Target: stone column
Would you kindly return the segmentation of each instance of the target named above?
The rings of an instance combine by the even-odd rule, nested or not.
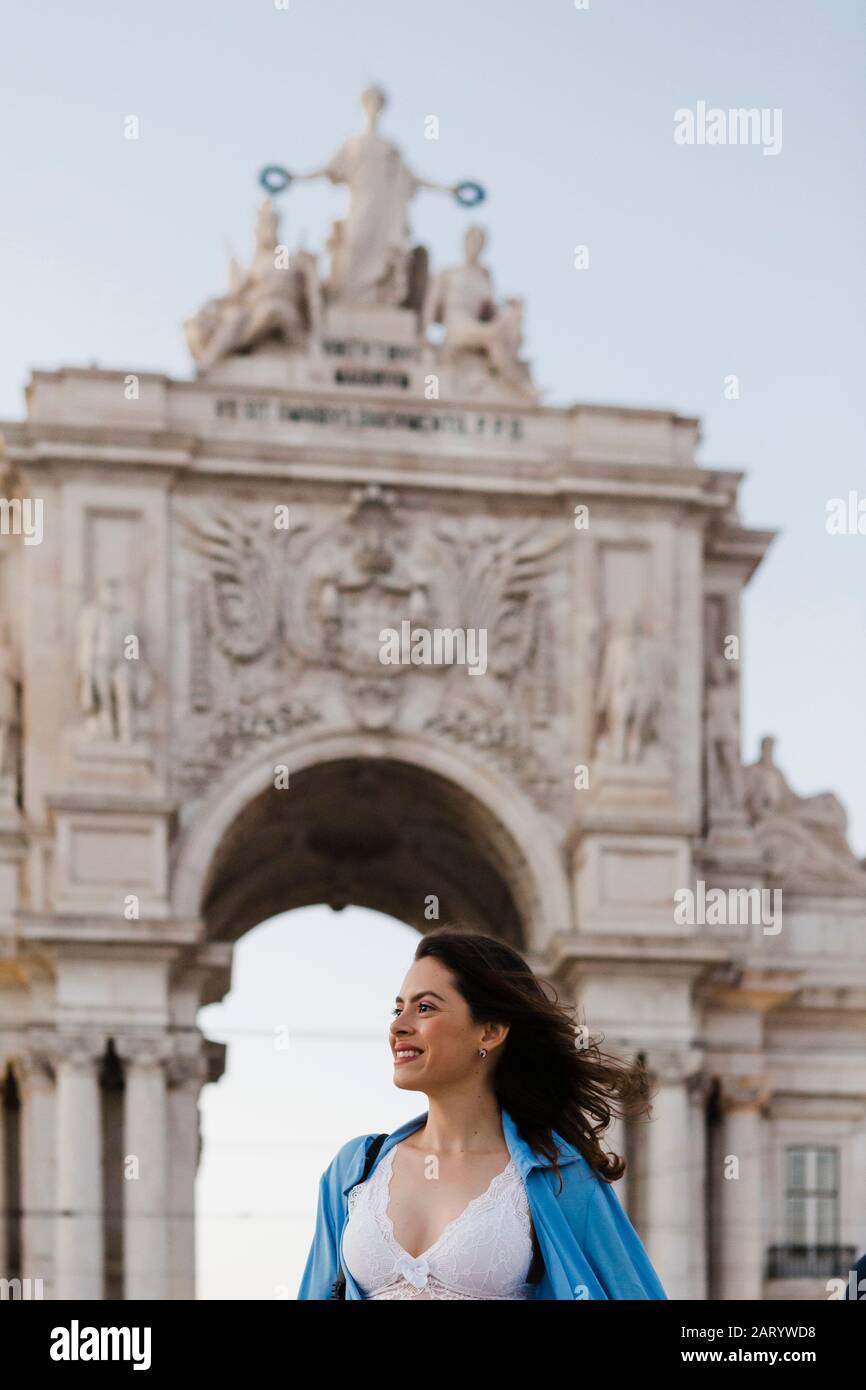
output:
[[[21,1175],[20,1190],[22,1213],[22,1278],[42,1279],[42,1296],[47,1298],[55,1296],[56,1158],[56,1106],[55,1069],[58,1045],[43,1038],[41,1043],[25,1047],[13,1061],[21,1109]]]
[[[6,1074],[6,1059],[0,1051],[0,1278],[11,1278],[14,1271],[8,1266],[7,1255],[9,1244],[9,1234],[13,1218],[10,1210],[13,1194],[7,1189],[6,1174],[6,1165],[7,1139],[5,1130],[6,1112],[3,1102],[3,1091]]]
[[[712,1077],[699,1073],[689,1078],[687,1083],[690,1112],[689,1124],[691,1141],[690,1156],[692,1180],[690,1184],[691,1209],[689,1217],[690,1225],[690,1285],[693,1299],[706,1300],[709,1296],[707,1182],[707,1106],[712,1085]]]
[[[175,1053],[168,1064],[169,1150],[168,1238],[169,1242],[169,1297],[174,1300],[191,1300],[195,1298],[195,1182],[200,1154],[200,1123],[198,1100],[201,1087],[207,1079],[208,1065],[200,1044],[195,1051]]]
[[[679,1050],[654,1050],[647,1055],[647,1066],[653,1081],[652,1113],[650,1121],[642,1121],[639,1126],[643,1151],[641,1164],[642,1186],[641,1212],[643,1241],[670,1300],[689,1300],[695,1296],[690,1284],[692,1207],[690,1193],[692,1180],[688,1081],[700,1064],[700,1055],[687,1049]]]
[[[124,1297],[128,1300],[159,1300],[168,1298],[168,1112],[166,1088],[166,1063],[170,1054],[170,1043],[165,1035],[118,1036],[115,1040],[117,1053],[124,1063]]]
[[[763,1108],[769,1098],[769,1088],[765,1078],[753,1076],[725,1076],[720,1079],[720,1106],[722,1118],[720,1160],[713,1174],[719,1217],[719,1227],[716,1237],[718,1284],[717,1297],[722,1300],[759,1300],[763,1298],[764,1230],[762,1203],[763,1133]]]
[[[102,1178],[102,1141],[99,1068],[105,1049],[105,1037],[81,1032],[74,1035],[60,1035],[56,1069],[57,1216],[56,1233],[56,1295],[57,1299],[96,1300],[104,1296],[104,1264]],[[40,1201],[43,1205],[47,1194],[43,1191]]]

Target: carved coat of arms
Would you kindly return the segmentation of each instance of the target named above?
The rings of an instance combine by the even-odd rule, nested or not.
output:
[[[297,509],[242,508],[183,519],[194,552],[200,557],[195,602],[191,706],[233,725],[227,706],[280,704],[288,723],[323,719],[367,728],[426,727],[453,741],[466,742],[524,772],[538,763],[538,749],[555,708],[553,617],[548,586],[553,557],[564,538],[548,525],[497,519],[417,516],[398,507],[395,492],[370,484],[356,490],[336,518]],[[387,664],[382,655],[382,633],[402,626],[417,630],[484,630],[488,657],[484,679],[472,680],[454,665]]]

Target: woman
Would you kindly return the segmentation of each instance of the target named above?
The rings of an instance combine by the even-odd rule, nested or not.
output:
[[[376,1135],[362,1135],[343,1145],[321,1177],[316,1230],[297,1297],[398,1300],[665,1299],[666,1294],[610,1183],[624,1173],[625,1160],[601,1150],[600,1137],[614,1115],[648,1111],[646,1075],[600,1053],[594,1042],[582,1047],[568,1008],[550,999],[522,957],[504,942],[443,927],[423,936],[397,999],[390,1031],[395,1086],[427,1095],[429,1110],[390,1133],[375,1153]]]

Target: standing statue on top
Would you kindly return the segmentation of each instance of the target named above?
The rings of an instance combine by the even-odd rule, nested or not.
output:
[[[417,190],[424,188],[457,194],[460,185],[446,185],[420,178],[407,166],[398,147],[379,133],[378,121],[387,99],[382,89],[371,85],[360,94],[364,120],[362,131],[347,138],[326,165],[305,174],[291,176],[293,181],[326,177],[334,184],[345,184],[349,190],[349,205],[346,217],[334,224],[330,241],[331,267],[327,291],[330,302],[357,305],[402,305],[418,297],[413,294],[414,256],[409,244],[408,208]]]

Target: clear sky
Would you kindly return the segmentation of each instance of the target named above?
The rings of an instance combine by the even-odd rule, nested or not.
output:
[[[259,167],[273,161],[301,171],[322,163],[359,121],[357,92],[374,79],[392,95],[384,123],[419,173],[443,180],[477,178],[488,190],[489,259],[500,291],[526,298],[528,350],[549,399],[671,407],[704,419],[703,463],[747,470],[742,496],[745,521],[781,532],[748,592],[743,635],[744,753],[753,759],[762,732],[778,734],[778,758],[797,792],[837,791],[850,812],[852,843],[866,852],[866,535],[829,536],[824,526],[827,500],[866,490],[863,267],[866,13],[862,0],[593,1],[582,11],[570,0],[367,0],[289,0],[285,10],[268,0],[80,0],[75,6],[32,1],[6,10],[0,41],[2,244],[0,263],[0,417],[18,418],[30,369],[70,364],[189,373],[180,322],[224,284],[227,243],[245,257],[250,250]],[[673,141],[674,111],[702,102],[723,108],[750,106],[782,111],[782,149],[773,157],[754,146],[679,146]],[[302,185],[284,196],[284,239],[319,247],[343,196],[326,185]],[[455,256],[467,215],[440,194],[419,195],[413,228],[439,265]],[[408,929],[381,923],[350,938],[374,943],[392,968],[412,951]],[[307,1179],[329,1141],[369,1127],[359,1104],[357,1125],[323,1116],[311,1137],[317,1161],[291,1170]],[[318,939],[294,926],[287,967],[304,972],[300,944]],[[589,246],[589,269],[574,269],[574,245]],[[425,117],[439,117],[440,139],[425,140]],[[740,399],[725,399],[725,377],[739,377]],[[129,115],[140,119],[140,139],[123,138]]]

